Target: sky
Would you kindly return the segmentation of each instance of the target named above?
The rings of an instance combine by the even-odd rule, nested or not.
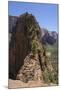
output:
[[[23,2],[9,1],[8,4],[8,15],[17,16],[24,14],[26,12],[27,12],[34,15],[35,16],[37,21],[42,29],[43,28],[44,28],[50,31],[58,31],[58,5],[56,4],[50,4],[36,3]]]

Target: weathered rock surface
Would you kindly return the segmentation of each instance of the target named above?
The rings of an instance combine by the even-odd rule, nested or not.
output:
[[[43,74],[45,74],[44,78],[45,77],[47,76],[45,75],[48,75],[48,79],[51,78],[51,77],[47,74],[51,71],[53,71],[53,67],[50,71],[50,66],[51,68],[52,66],[50,65],[52,64],[48,63],[46,55],[45,50],[42,43],[40,38],[41,36],[41,29],[37,22],[35,18],[32,14],[24,13],[26,14],[21,15],[18,19],[16,25],[14,29],[14,32],[12,32],[11,43],[10,41],[9,52],[9,78],[16,79],[20,80],[20,81],[28,83],[26,82],[31,81],[37,81],[37,80],[41,82],[43,81]]]
[[[24,63],[24,59],[26,56],[30,51],[30,44],[29,40],[25,34],[24,32],[25,28],[24,26],[25,22],[22,22],[26,20],[21,19],[23,20],[21,21],[20,22],[21,18],[21,16],[17,21],[17,24],[16,24],[14,32],[12,32],[11,43],[10,41],[9,50],[9,77],[13,79],[17,78],[16,77],[17,72],[23,64]]]
[[[38,80],[39,81],[43,81],[43,79],[40,65],[39,60],[38,54],[36,54],[34,58],[32,58],[32,54],[31,53],[27,56],[26,57],[24,60],[24,64],[19,71],[17,75],[16,79],[20,80],[24,82],[33,81],[31,80],[35,81]]]

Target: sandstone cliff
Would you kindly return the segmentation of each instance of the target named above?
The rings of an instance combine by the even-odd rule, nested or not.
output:
[[[35,18],[32,14],[31,14],[26,13],[18,17],[16,24],[14,28],[14,31],[12,33],[11,41],[9,45],[9,78],[16,79],[23,81],[23,82],[27,82],[31,80],[37,80],[44,81],[45,78],[46,80],[46,75],[48,76],[47,80],[49,81],[47,82],[52,82],[53,80],[53,76],[51,79],[52,74],[51,76],[51,72],[53,72],[53,68],[51,62],[50,62],[47,60],[51,58],[47,56],[46,57],[46,53],[43,45],[41,41],[41,29]]]

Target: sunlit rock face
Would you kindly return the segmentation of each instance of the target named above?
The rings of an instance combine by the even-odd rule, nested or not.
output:
[[[42,72],[43,69],[44,71],[45,66],[44,62],[45,64],[45,57],[43,53],[44,53],[44,51],[42,43],[40,41],[40,37],[39,36],[41,33],[40,28],[34,16],[30,14],[26,14],[28,13],[24,14],[21,16],[20,17],[19,22],[21,22],[21,24],[17,23],[17,27],[18,27],[20,28],[17,28],[16,37],[16,47],[19,48],[17,47],[21,48],[21,49],[25,47],[27,48],[24,50],[24,52],[18,49],[19,50],[15,49],[17,50],[17,55],[16,66],[17,66],[16,70],[18,71],[17,74],[16,79],[20,80],[26,83],[27,82],[31,80],[35,80],[33,81],[38,80],[43,81]],[[25,41],[25,44],[22,43],[21,45],[23,46],[20,47],[20,43],[21,43],[19,38],[17,37],[19,36],[23,36],[23,41],[22,39],[23,43]],[[22,59],[23,61],[23,62],[21,65],[20,59],[20,58],[17,57],[20,57],[19,55],[23,56],[21,55],[25,54],[25,58],[22,58],[21,56],[21,61]],[[26,36],[27,40],[28,40],[28,45],[26,39],[25,38]],[[22,34],[18,33],[21,32],[22,32]],[[26,49],[28,51],[25,51]],[[21,31],[20,29],[21,26]],[[24,36],[25,34],[25,37],[24,37],[23,34]],[[18,53],[21,52],[20,54]],[[19,70],[17,69],[20,68]],[[20,65],[19,63],[20,61]],[[21,69],[20,67],[21,66]]]
[[[24,63],[24,60],[28,53],[29,54],[31,51],[31,41],[33,37],[34,39],[35,33],[34,29],[38,27],[38,29],[40,29],[39,26],[38,26],[34,16],[31,14],[26,13],[18,17],[17,22],[14,24],[17,24],[13,27],[12,34],[10,41],[9,48],[9,77],[15,79],[16,77],[16,75],[18,71]],[[33,32],[28,31],[30,30]]]
[[[46,53],[45,50],[41,41],[41,29],[38,23],[37,22],[35,17],[31,14],[26,13],[21,15],[20,15],[17,20],[16,25],[13,27],[11,39],[9,45],[9,78],[13,79],[17,79],[23,81],[23,82],[27,82],[31,80],[38,80],[43,81],[43,75],[44,75],[50,72],[50,67],[51,67],[52,67],[50,63],[48,61],[48,54],[46,57]],[[48,65],[49,63],[50,65],[50,66],[49,68]],[[51,70],[53,70],[52,68]]]
[[[39,61],[39,58],[37,53],[33,59],[32,57],[32,53],[31,53],[29,54],[28,54],[24,60],[24,64],[20,70],[19,71],[16,78],[18,80],[20,80],[26,83],[29,81],[36,81],[37,80],[41,82],[43,81],[43,78],[41,68]]]

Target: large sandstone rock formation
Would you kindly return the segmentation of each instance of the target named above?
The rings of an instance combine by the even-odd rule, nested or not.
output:
[[[48,70],[49,71],[48,74],[51,71],[54,71],[53,70],[51,63],[48,67],[49,62],[48,64],[47,60],[48,60],[46,56],[45,50],[42,43],[40,39],[41,35],[41,30],[35,18],[32,14],[24,13],[26,14],[21,15],[18,19],[16,25],[14,29],[15,29],[13,33],[12,34],[11,40],[9,48],[9,77],[13,79],[17,79],[22,81],[24,82],[28,82],[30,80],[38,80],[43,81],[43,77],[45,71],[45,74]],[[51,70],[50,70],[50,66],[51,68]]]

